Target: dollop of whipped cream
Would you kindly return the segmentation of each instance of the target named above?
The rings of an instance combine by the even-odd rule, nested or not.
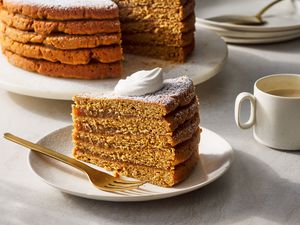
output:
[[[117,84],[114,89],[114,92],[119,95],[126,96],[136,96],[143,95],[156,92],[156,91],[160,90],[163,86],[163,79],[162,68],[156,68],[152,70],[142,70],[132,74],[133,75],[129,76],[125,79],[121,79]]]

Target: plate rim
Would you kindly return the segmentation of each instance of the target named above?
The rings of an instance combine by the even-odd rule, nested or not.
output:
[[[21,95],[46,99],[61,100],[72,100],[72,96],[74,95],[74,90],[70,90],[64,94],[60,92],[58,94],[57,92],[45,89],[43,90],[38,90],[35,88],[29,88],[25,86],[19,85],[21,84],[16,85],[15,83],[0,79],[0,88],[7,91]],[[192,77],[195,86],[206,81],[217,75],[221,71],[225,64],[227,60],[228,56],[228,47],[224,40],[218,35],[212,31],[206,30],[200,27],[197,22],[195,22],[196,32],[200,29],[203,32],[209,33],[209,35],[214,36],[214,39],[218,39],[220,46],[222,45],[219,51],[222,51],[222,59],[208,72],[204,75]],[[58,79],[64,82],[69,82],[67,81],[71,79],[49,77],[45,76],[46,78],[53,79]],[[23,70],[10,64],[14,70],[23,72]],[[4,56],[3,55],[3,60],[6,60]],[[38,76],[43,76],[42,74]],[[24,71],[27,72],[29,71]]]
[[[300,33],[296,35],[290,35],[281,37],[271,38],[257,38],[259,39],[252,38],[254,39],[246,38],[237,38],[225,36],[221,37],[223,38],[225,42],[235,44],[262,44],[275,43],[287,41],[294,40],[300,38]]]
[[[293,30],[300,29],[300,22],[299,25],[284,26],[272,27],[265,28],[259,27],[252,27],[244,25],[240,25],[227,23],[222,23],[209,20],[205,18],[203,18],[196,16],[196,22],[202,23],[208,25],[226,29],[229,29],[242,31],[261,32],[267,32],[284,31],[288,31]]]
[[[199,22],[199,26],[202,28],[209,30],[216,33],[221,36],[228,36],[233,35],[230,37],[241,38],[251,38],[255,39],[262,38],[281,37],[286,36],[300,34],[300,27],[299,29],[284,31],[277,31],[263,32],[247,31],[233,30],[220,27],[218,27],[202,23]],[[240,36],[243,35],[244,35],[244,37]]]
[[[213,177],[209,179],[204,182],[177,191],[164,193],[155,193],[146,195],[134,196],[119,195],[115,196],[95,195],[86,193],[76,192],[63,188],[58,185],[52,183],[37,173],[31,164],[31,160],[32,155],[40,154],[33,151],[29,151],[27,157],[27,163],[29,167],[33,174],[51,187],[64,193],[80,197],[87,199],[91,199],[103,201],[114,202],[139,202],[156,200],[160,199],[164,199],[188,193],[201,188],[213,182],[222,176],[231,166],[234,160],[234,150],[228,141],[220,135],[209,129],[202,127],[200,128],[205,132],[211,133],[221,140],[226,144],[228,148],[226,148],[228,153],[228,161],[224,165],[211,172],[215,172],[219,171],[219,173]],[[38,140],[36,143],[38,143],[48,136],[59,132],[62,130],[72,127],[72,125],[68,125],[55,130],[47,134]]]

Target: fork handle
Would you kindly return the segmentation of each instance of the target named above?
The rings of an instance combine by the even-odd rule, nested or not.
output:
[[[23,146],[35,151],[36,151],[52,158],[60,161],[76,168],[86,173],[87,171],[92,169],[92,168],[81,162],[62,154],[42,146],[31,142],[21,138],[9,133],[5,133],[4,136],[6,139]]]

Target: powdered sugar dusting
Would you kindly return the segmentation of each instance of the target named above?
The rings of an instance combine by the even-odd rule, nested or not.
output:
[[[41,7],[58,8],[62,9],[63,8],[94,8],[98,9],[107,8],[114,8],[118,6],[112,1],[110,0],[3,0],[4,5],[6,2],[9,3],[21,5],[28,5]]]
[[[158,91],[153,93],[139,96],[123,96],[117,95],[113,93],[104,95],[95,93],[90,93],[79,95],[80,97],[96,99],[124,99],[140,101],[159,104],[167,108],[169,112],[173,110],[179,106],[185,105],[191,102],[195,95],[195,92],[192,80],[189,77],[184,76],[172,79],[168,79],[164,81],[164,87]]]

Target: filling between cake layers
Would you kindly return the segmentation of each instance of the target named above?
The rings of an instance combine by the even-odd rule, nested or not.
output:
[[[139,134],[148,133],[150,129],[150,131],[155,134],[163,135],[167,135],[172,133],[175,129],[186,121],[192,119],[198,111],[198,99],[194,98],[191,103],[185,106],[178,107],[178,109],[164,117],[164,119],[156,118],[152,118],[149,120],[135,116],[130,116],[128,115],[120,117],[119,115],[113,114],[106,111],[100,111],[95,108],[87,107],[80,106],[72,107],[72,112],[75,122],[80,119],[80,124],[78,121],[78,131],[83,129],[92,132],[104,133],[111,134],[116,134],[120,133],[127,134]]]
[[[127,150],[134,148],[146,148],[150,145],[151,146],[159,149],[163,149],[173,147],[182,142],[187,140],[191,138],[194,133],[197,129],[200,122],[198,112],[194,117],[178,127],[172,134],[166,135],[161,135],[153,134],[150,130],[147,133],[135,134],[134,135],[121,133],[115,134],[100,133],[96,131],[86,129],[81,125],[79,120],[75,120],[76,134],[73,138],[76,140],[83,140],[91,144],[103,146],[107,146],[109,148],[121,148]],[[79,124],[76,123],[79,122]]]
[[[4,37],[7,37],[14,41],[21,43],[28,44],[40,44],[57,49],[65,50],[82,49],[94,48],[99,46],[120,45],[121,41],[121,33],[110,33],[90,35],[83,35],[61,34],[52,34],[48,36],[34,32],[30,31],[19,30],[15,28],[6,25],[2,22],[0,22],[0,31]]]
[[[0,20],[5,24],[10,27],[15,28],[21,31],[31,31],[37,33],[37,34],[48,35],[55,33],[67,34],[76,35],[90,35],[99,34],[120,33],[120,23],[118,18],[114,19],[104,20],[89,20],[85,19],[77,20],[63,20],[59,21],[53,20],[39,20],[28,17],[20,14],[16,14],[10,13],[3,9],[0,9]]]
[[[166,33],[175,34],[186,33],[190,31],[194,31],[195,29],[195,17],[194,13],[190,15],[184,20],[179,22],[175,21],[161,20],[150,20],[141,22],[137,21],[128,21],[121,23],[121,26],[123,33],[139,33],[142,31],[146,33],[157,33],[168,34]]]
[[[3,53],[7,58],[10,63],[26,70],[36,72],[50,76],[57,77],[63,77],[85,79],[93,79],[113,77],[118,77],[122,72],[122,66],[121,62],[109,63],[98,63],[92,62],[86,65],[71,65],[59,63],[55,63],[44,60],[36,59],[32,59],[25,57],[20,56],[10,51],[3,49]]]
[[[119,148],[108,148],[107,146],[103,146],[91,144],[82,140],[75,140],[74,142],[76,146],[74,150],[74,154],[86,154],[95,158],[100,158],[109,161],[117,161],[121,163],[125,163],[148,166],[149,167],[154,167],[167,170],[174,169],[178,165],[182,163],[187,160],[191,156],[193,152],[198,151],[198,145],[200,138],[200,130],[197,130],[191,139],[175,146],[175,147],[160,149],[148,147],[148,148],[133,148],[126,150]]]
[[[132,177],[140,180],[145,181],[164,187],[170,187],[175,185],[187,178],[193,170],[197,164],[199,159],[199,155],[198,151],[194,152],[189,159],[178,165],[174,169],[170,170],[165,170],[154,167],[151,167],[134,164],[129,164],[121,163],[117,161],[111,161],[104,159],[85,154],[81,154],[75,151],[74,155],[77,159],[97,165],[106,169],[110,171],[116,171],[121,174],[125,176]]]
[[[64,50],[56,49],[52,47],[39,44],[25,44],[15,41],[11,39],[6,36],[0,34],[0,38],[2,46],[2,48],[24,57],[36,59],[41,59],[52,62],[57,62],[66,64],[71,65],[83,65],[88,64],[93,60],[102,63],[112,63],[117,62],[122,60],[122,49],[119,45],[101,46],[96,48],[88,49],[84,49]]]

